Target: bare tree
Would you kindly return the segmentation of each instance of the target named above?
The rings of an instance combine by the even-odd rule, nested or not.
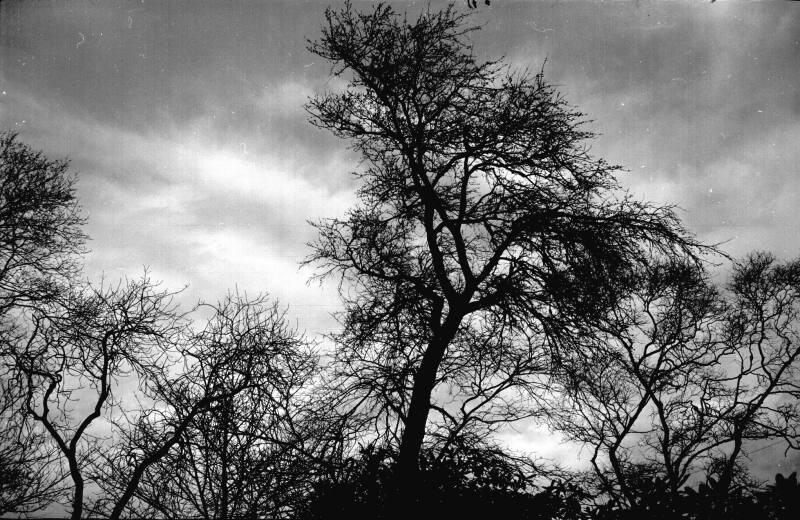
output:
[[[591,157],[584,142],[593,135],[581,128],[582,115],[570,108],[540,75],[508,72],[501,63],[480,61],[466,39],[471,30],[451,7],[441,12],[424,11],[415,21],[401,17],[383,4],[366,13],[356,13],[349,4],[339,13],[328,9],[321,39],[310,44],[310,50],[333,63],[333,74],[346,76],[349,83],[344,92],[328,93],[309,101],[310,122],[350,141],[366,165],[359,173],[359,204],[345,218],[318,222],[319,237],[309,261],[320,267],[319,276],[340,276],[344,305],[341,355],[355,382],[366,365],[374,382],[361,381],[370,391],[392,395],[379,397],[398,419],[399,469],[407,486],[413,486],[431,409],[437,409],[447,423],[449,410],[432,402],[445,385],[444,369],[459,372],[458,390],[475,381],[489,381],[474,392],[485,411],[494,403],[492,385],[531,385],[542,371],[541,360],[556,352],[561,337],[587,333],[625,291],[629,266],[641,264],[654,254],[698,253],[697,246],[669,209],[638,202],[620,192],[614,178],[618,169]],[[496,383],[475,374],[498,360],[508,363],[511,380],[500,371]],[[482,368],[458,361],[480,359]]]
[[[723,290],[715,288],[701,268],[685,265],[659,265],[643,273],[642,284],[628,303],[617,310],[617,326],[595,338],[593,349],[580,349],[593,355],[573,359],[563,367],[566,385],[555,395],[562,407],[552,407],[555,426],[574,439],[592,446],[594,467],[606,490],[629,505],[637,505],[636,481],[643,477],[662,477],[673,499],[692,476],[702,471],[715,476],[717,497],[723,502],[753,441],[782,440],[789,447],[798,448],[799,388],[797,382],[800,352],[798,312],[800,308],[800,263],[777,264],[771,255],[756,254],[735,265],[731,283]]]
[[[64,476],[56,463],[58,455],[54,446],[48,442],[47,435],[18,412],[21,393],[12,377],[4,370],[0,384],[0,462],[0,515],[7,513],[28,514],[38,511],[60,498],[66,490],[63,484]]]
[[[161,290],[147,278],[99,287],[77,281],[84,236],[66,161],[53,161],[17,142],[14,134],[0,135],[2,184],[0,190],[0,330],[3,388],[0,433],[0,471],[3,475],[0,502],[3,511],[31,512],[56,499],[69,504],[74,520],[88,513],[119,519],[124,513],[155,505],[169,487],[173,504],[182,502],[166,516],[181,512],[218,518],[230,518],[289,509],[306,484],[300,476],[308,473],[303,464],[317,448],[307,431],[325,431],[305,418],[309,387],[316,372],[316,357],[308,343],[287,325],[283,312],[264,298],[249,301],[232,295],[216,306],[200,306],[198,315],[213,311],[206,327],[199,331],[172,303],[173,293]]]
[[[37,306],[32,315],[32,325],[27,337],[14,343],[12,352],[16,382],[24,392],[22,413],[42,426],[57,447],[72,484],[71,510],[73,519],[82,518],[87,499],[86,476],[113,431],[114,413],[118,411],[124,394],[135,390],[137,383],[146,378],[157,378],[170,366],[169,353],[181,330],[181,320],[171,303],[172,294],[158,289],[146,278],[113,287],[103,286],[76,289],[62,296],[59,301]]]
[[[710,431],[704,442],[694,441],[703,453],[712,453],[711,468],[718,480],[716,488],[721,498],[728,491],[752,441],[782,441],[787,449],[800,449],[800,260],[780,263],[770,253],[755,253],[735,265],[727,291],[727,312],[722,339],[726,349],[719,368],[712,371],[699,392],[699,404],[683,405],[684,414],[696,420],[694,427]]]
[[[138,421],[108,453],[101,479],[110,502],[114,504],[129,486],[130,458],[145,460],[149,454],[167,445],[174,432],[181,432],[164,456],[147,466],[134,490],[129,510],[140,517],[230,519],[239,518],[276,518],[288,515],[308,487],[309,464],[306,416],[312,384],[317,373],[317,357],[311,345],[295,330],[288,326],[283,309],[263,297],[249,300],[237,295],[231,295],[217,305],[202,305],[200,311],[210,310],[212,315],[205,329],[193,336],[190,348],[181,350],[185,364],[179,375],[154,392],[154,408],[140,411]],[[210,403],[203,410],[197,406],[204,401]]]
[[[22,340],[26,331],[26,314],[38,305],[52,300],[67,287],[79,269],[78,255],[83,251],[85,236],[81,230],[83,222],[75,197],[75,176],[69,173],[67,161],[53,161],[19,141],[15,133],[5,132],[0,134],[0,382],[2,392],[0,403],[0,512],[31,512],[44,507],[62,492],[60,471],[50,464],[54,454],[41,427],[30,423],[17,411],[24,396],[11,373],[9,355],[11,346]]]
[[[79,267],[77,254],[82,253],[85,236],[81,229],[83,222],[75,197],[75,176],[68,173],[68,162],[49,160],[41,153],[20,142],[13,132],[0,133],[0,315],[5,323],[9,311],[16,307],[45,299],[53,294],[76,273]]]

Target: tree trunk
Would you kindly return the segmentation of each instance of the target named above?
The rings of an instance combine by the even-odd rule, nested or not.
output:
[[[429,344],[418,370],[415,375],[411,399],[401,442],[398,460],[398,468],[401,490],[404,494],[413,493],[418,482],[419,468],[419,457],[425,434],[425,429],[430,408],[431,395],[434,387],[439,366],[446,350],[455,335],[461,320],[460,316],[456,317],[451,313],[444,323],[434,335]]]
[[[84,481],[79,469],[76,456],[73,452],[72,454],[67,454],[69,467],[74,486],[74,490],[72,504],[71,520],[81,520],[83,513]]]

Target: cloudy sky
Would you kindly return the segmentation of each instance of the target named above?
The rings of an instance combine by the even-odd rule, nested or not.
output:
[[[306,220],[341,214],[353,200],[354,182],[348,174],[358,163],[345,144],[307,124],[303,105],[309,95],[333,86],[328,65],[306,51],[306,40],[317,36],[327,0],[294,1],[4,0],[0,4],[0,128],[18,131],[22,140],[54,157],[69,157],[80,176],[79,197],[89,220],[92,251],[87,260],[88,277],[139,276],[145,267],[171,288],[187,285],[186,301],[214,300],[234,286],[253,294],[266,290],[289,306],[299,326],[313,335],[330,330],[337,299],[332,288],[306,284],[310,271],[297,269],[313,233]],[[800,2],[668,0],[611,1],[557,0],[496,1],[475,11],[473,20],[485,29],[473,37],[477,53],[490,57],[502,56],[515,65],[538,70],[546,59],[545,76],[594,121],[590,127],[602,135],[593,144],[594,153],[629,169],[622,180],[638,197],[678,205],[687,226],[706,242],[726,242],[724,249],[737,257],[755,249],[767,249],[786,259],[800,255],[800,227],[795,223],[800,192]],[[397,2],[399,10],[418,11],[427,2]],[[447,3],[430,0],[434,9]]]

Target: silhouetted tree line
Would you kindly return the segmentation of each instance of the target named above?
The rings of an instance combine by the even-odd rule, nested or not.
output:
[[[725,255],[697,241],[669,208],[636,200],[616,184],[620,169],[590,155],[583,118],[538,74],[510,70],[503,62],[481,61],[472,51],[466,18],[452,7],[410,19],[381,4],[359,13],[348,4],[340,11],[327,10],[321,36],[308,49],[328,61],[347,86],[309,100],[310,122],[346,140],[360,156],[358,203],[342,218],[317,222],[318,237],[307,260],[319,278],[338,281],[343,307],[329,353],[287,323],[283,306],[266,297],[234,293],[184,312],[173,303],[176,295],[148,278],[96,283],[83,280],[80,263],[86,239],[67,162],[49,160],[8,133],[0,135],[0,414],[0,512],[34,513],[55,502],[66,505],[74,518],[300,518],[481,518],[503,515],[534,519],[733,518],[796,518],[799,493],[796,473],[765,485],[747,472],[747,455],[767,442],[798,449],[800,261],[781,262],[764,252],[733,262],[729,283],[715,283],[708,268]],[[498,442],[499,430],[526,419],[548,427],[592,455],[586,472],[556,467],[510,451]]]

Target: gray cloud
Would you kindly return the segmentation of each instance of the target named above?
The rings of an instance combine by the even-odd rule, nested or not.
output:
[[[628,168],[632,172],[622,178],[635,192],[658,201],[680,205],[689,227],[708,240],[730,240],[728,251],[738,255],[753,249],[769,248],[784,256],[797,255],[800,238],[794,230],[793,208],[797,200],[798,155],[793,144],[800,135],[798,109],[800,66],[800,11],[785,3],[730,2],[714,6],[692,2],[649,2],[634,6],[623,2],[612,5],[574,2],[554,8],[533,4],[514,4],[513,18],[496,21],[509,35],[502,45],[517,47],[511,56],[517,64],[549,58],[545,73],[567,93],[568,99],[595,120],[590,126],[603,134],[594,144],[594,152]],[[526,41],[522,26],[535,27]]]

